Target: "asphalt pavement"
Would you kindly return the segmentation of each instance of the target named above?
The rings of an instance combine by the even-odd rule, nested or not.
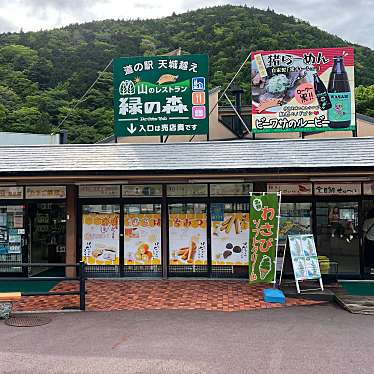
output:
[[[222,373],[238,374],[243,373],[288,373],[332,373],[373,373],[374,361],[373,349],[374,335],[374,316],[351,314],[333,305],[322,305],[239,312],[171,311],[135,311],[68,313],[50,314],[52,322],[47,325],[27,328],[11,327],[0,321],[0,374],[17,373],[27,374],[48,373],[117,373],[187,374]]]

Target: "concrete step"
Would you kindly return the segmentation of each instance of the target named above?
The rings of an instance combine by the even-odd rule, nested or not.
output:
[[[352,313],[361,314],[365,314],[374,315],[374,296],[366,296],[352,295],[347,293],[344,288],[340,287],[335,290],[335,296],[337,303],[347,310]]]

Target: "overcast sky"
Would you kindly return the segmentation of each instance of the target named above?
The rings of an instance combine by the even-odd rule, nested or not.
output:
[[[250,1],[238,0],[175,0],[171,1],[161,0],[0,0],[0,32],[19,31],[22,27],[23,31],[37,31],[43,29],[49,29],[75,23],[112,18],[116,19],[143,18],[153,18],[171,15],[173,11],[179,13],[208,6],[227,4],[245,4],[265,9],[269,6],[277,12],[295,16],[338,36],[346,40],[374,48],[374,0],[254,0]]]

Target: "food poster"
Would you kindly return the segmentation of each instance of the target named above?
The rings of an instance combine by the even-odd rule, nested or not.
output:
[[[125,232],[124,247],[124,261],[125,265],[161,265],[161,214],[125,214],[124,219],[124,228]]]
[[[211,236],[211,241],[212,245],[211,249],[212,257],[212,265],[243,265],[248,266],[249,259],[248,254],[249,226],[249,213],[224,213],[221,220],[216,218],[212,213]]]
[[[318,279],[321,277],[320,270],[316,248],[313,235],[310,234],[306,235],[291,235],[288,237],[291,256],[294,271],[295,279],[297,280]]]
[[[115,213],[85,213],[82,218],[82,258],[85,263],[89,265],[119,265],[119,214]]]
[[[341,130],[350,131],[355,130],[354,74],[354,49],[349,47],[342,48],[327,48],[272,51],[262,51],[252,53],[251,71],[252,95],[252,132],[257,133],[284,132],[333,131]]]
[[[277,194],[269,194],[267,195],[252,195],[250,201],[250,223],[249,246],[250,250],[249,273],[249,279],[250,283],[273,283],[275,279],[276,269],[276,255],[278,235],[278,226],[279,200]]]
[[[199,213],[195,214],[189,213],[187,214],[180,213],[176,214],[169,214],[169,265],[207,265],[207,215],[204,213]]]

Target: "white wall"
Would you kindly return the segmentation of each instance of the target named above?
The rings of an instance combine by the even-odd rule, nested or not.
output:
[[[60,134],[56,134],[52,135],[48,134],[40,134],[20,133],[4,132],[0,132],[0,145],[39,145],[56,144],[60,144]]]

